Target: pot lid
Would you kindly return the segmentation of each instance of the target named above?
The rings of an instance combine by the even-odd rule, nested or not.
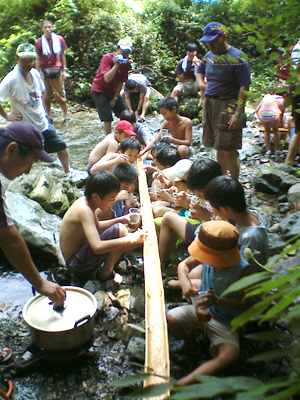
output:
[[[73,329],[78,321],[78,325],[83,324],[85,319],[88,320],[94,316],[97,310],[97,299],[92,293],[80,287],[68,286],[64,286],[67,292],[65,302],[62,310],[55,310],[52,303],[49,298],[43,295],[39,294],[27,301],[23,308],[23,317],[25,321],[29,326],[42,331],[59,332]]]

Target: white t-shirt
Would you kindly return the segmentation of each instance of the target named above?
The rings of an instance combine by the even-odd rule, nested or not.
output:
[[[0,101],[4,102],[7,97],[10,102],[12,113],[20,112],[23,116],[23,120],[33,124],[38,129],[42,132],[49,128],[49,122],[48,122],[42,100],[42,92],[44,91],[45,87],[38,70],[33,67],[30,71],[33,83],[31,85],[27,83],[23,76],[19,77],[16,74],[14,69],[6,75],[0,84]],[[26,100],[24,98],[24,93],[27,93]]]

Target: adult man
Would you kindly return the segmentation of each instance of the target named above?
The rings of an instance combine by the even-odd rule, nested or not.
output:
[[[0,168],[1,172],[7,179],[11,180],[23,174],[28,174],[32,166],[36,161],[41,160],[45,162],[51,162],[54,160],[44,151],[43,136],[33,125],[26,122],[14,122],[5,128],[0,130]],[[0,200],[0,246],[9,261],[33,286],[37,291],[50,298],[58,306],[62,304],[65,298],[65,290],[55,283],[47,281],[41,277],[32,260],[25,242],[20,235],[13,223],[5,203],[5,196],[3,187],[0,180],[0,187],[1,191]]]
[[[7,97],[9,99],[11,107],[11,113],[7,114],[0,104],[0,113],[6,120],[11,122],[23,120],[32,123],[36,128],[42,132],[45,143],[45,150],[49,153],[56,152],[63,166],[65,172],[70,172],[69,157],[65,142],[58,136],[54,127],[49,122],[46,115],[42,100],[42,94],[45,88],[39,72],[34,68],[34,64],[36,57],[34,46],[26,43],[18,46],[16,54],[17,64],[12,71],[6,75],[0,84],[0,102],[4,102]]]
[[[124,90],[125,100],[127,106],[130,111],[133,111],[130,98],[130,95],[134,93],[139,93],[140,96],[136,112],[135,113],[137,117],[140,112],[140,119],[143,120],[145,119],[146,112],[149,106],[150,90],[151,85],[146,76],[142,74],[130,74],[127,81],[124,86],[125,86]]]
[[[290,92],[292,103],[292,113],[295,123],[295,133],[291,139],[289,144],[288,153],[287,157],[284,164],[290,165],[294,165],[294,160],[299,150],[300,144],[300,111],[299,113],[300,105],[300,94],[295,94],[296,88],[299,86],[294,84],[290,88]],[[292,67],[296,70],[299,75],[300,71],[300,39],[295,45],[291,53],[292,63],[293,61]]]
[[[246,93],[249,89],[251,81],[250,76],[250,68],[244,53],[228,44],[226,35],[219,22],[211,22],[205,26],[203,36],[199,42],[205,42],[209,50],[204,57],[197,70],[196,78],[200,89],[205,89],[204,125],[203,142],[206,147],[214,147],[217,151],[217,161],[221,164],[224,175],[228,170],[232,177],[238,179],[239,173],[239,160],[237,150],[242,147],[242,119],[244,112],[244,107],[247,97]],[[203,80],[206,75],[207,83]]]
[[[35,47],[37,55],[36,64],[36,68],[40,71],[45,84],[46,88],[43,94],[43,99],[48,118],[52,123],[51,116],[51,94],[53,89],[56,102],[61,105],[64,115],[64,123],[68,124],[69,122],[67,110],[67,104],[64,81],[67,77],[67,72],[65,51],[67,50],[67,47],[63,37],[54,33],[53,30],[53,23],[46,19],[42,24],[43,37],[37,39],[35,43]]]
[[[179,81],[172,91],[171,96],[175,98],[178,101],[179,96],[186,96],[198,93],[198,87],[195,76],[196,70],[200,63],[200,61],[197,57],[197,47],[195,43],[190,43],[186,45],[186,56],[178,62],[176,73],[177,77]]]
[[[109,53],[103,56],[97,73],[92,84],[92,95],[101,121],[104,122],[104,130],[105,134],[109,134],[111,131],[112,111],[119,117],[120,113],[126,109],[127,107],[120,93],[123,83],[127,81],[128,77],[128,73],[130,66],[129,54],[132,50],[132,43],[130,39],[120,39],[117,44],[116,53]]]

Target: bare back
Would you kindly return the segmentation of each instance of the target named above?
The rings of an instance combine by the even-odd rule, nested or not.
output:
[[[91,209],[86,200],[84,196],[75,201],[66,213],[63,218],[60,230],[60,244],[63,255],[66,261],[73,255],[77,253],[84,243],[86,242],[87,238],[86,232],[84,230],[83,226],[83,221],[89,221],[91,227],[94,232],[97,236],[99,235],[96,224],[95,215],[94,211]]]
[[[119,144],[117,140],[115,139],[115,135],[114,133],[110,133],[100,142],[99,142],[91,152],[89,156],[89,165],[93,165],[94,164],[102,158],[105,154],[110,153],[114,153],[118,151]]]

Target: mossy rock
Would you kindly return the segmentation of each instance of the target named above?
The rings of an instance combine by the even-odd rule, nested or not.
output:
[[[202,113],[199,112],[202,110],[201,103],[201,99],[200,95],[198,96],[188,97],[184,97],[179,99],[179,114],[188,118],[192,119],[201,117]]]

